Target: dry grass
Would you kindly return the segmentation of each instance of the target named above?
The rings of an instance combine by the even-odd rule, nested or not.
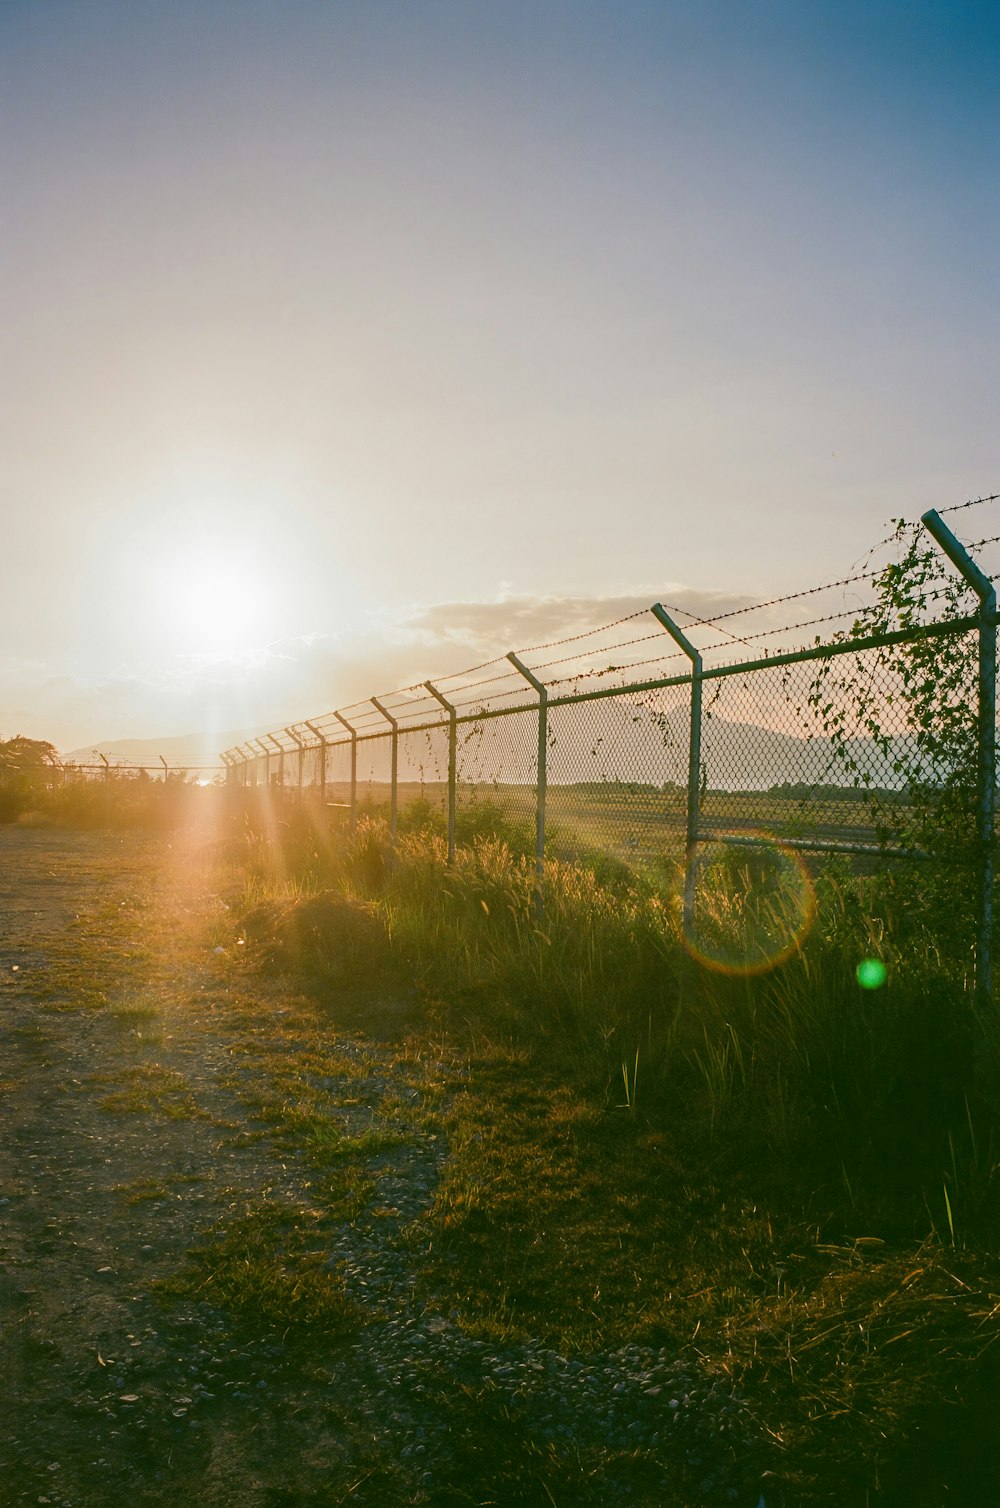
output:
[[[301,889],[280,901],[285,936],[295,907],[309,908],[309,886],[341,892],[367,920],[352,938],[353,968],[415,982],[423,1013],[414,1033],[448,1038],[456,1067],[446,1125],[453,1153],[434,1207],[410,1238],[431,1253],[425,1278],[428,1300],[458,1309],[470,1331],[499,1339],[538,1335],[561,1349],[582,1350],[633,1340],[672,1345],[739,1382],[762,1424],[769,1502],[925,1503],[980,1500],[993,1456],[977,1396],[998,1397],[994,1363],[1000,1333],[1000,1269],[995,1258],[997,1160],[991,1153],[994,1112],[972,1072],[974,1034],[965,982],[919,912],[832,878],[809,903],[811,934],[769,970],[713,972],[692,959],[680,936],[678,903],[642,881],[548,864],[543,925],[534,910],[531,866],[502,839],[479,838],[449,870],[436,836],[405,835],[390,856],[379,825],[361,825],[354,848],[325,863],[307,831],[310,865],[297,865],[295,824],[286,833],[281,868]],[[756,917],[744,886],[740,925],[769,949],[785,923],[767,903]],[[880,993],[861,993],[853,976],[857,959],[874,954],[886,961],[891,984]],[[306,979],[324,945],[321,932],[304,952],[270,956]],[[255,906],[267,909],[266,851],[256,850]],[[724,893],[715,893],[711,926],[732,944]]]

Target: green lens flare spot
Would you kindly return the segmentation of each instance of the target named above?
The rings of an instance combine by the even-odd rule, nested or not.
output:
[[[879,959],[865,959],[860,962],[856,969],[856,978],[859,985],[864,989],[871,990],[880,988],[885,982],[887,977],[885,966]]]

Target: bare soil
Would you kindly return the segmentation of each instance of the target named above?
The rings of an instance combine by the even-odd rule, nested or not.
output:
[[[5,1504],[157,1504],[184,1498],[199,1504],[390,1503],[415,1500],[368,1427],[358,1398],[369,1385],[350,1326],[298,1336],[262,1315],[236,1317],[201,1295],[172,1297],[157,1285],[184,1270],[191,1249],[265,1201],[306,1226],[319,1250],[331,1235],[312,1164],[288,1152],[277,1125],[263,1122],[252,1092],[263,1072],[256,1050],[285,1054],[315,1053],[315,1022],[291,986],[246,971],[209,856],[210,834],[165,838],[15,826],[0,828],[0,1221],[0,1500]],[[365,1127],[399,1075],[392,1050],[347,1035],[331,1047],[323,1082],[329,1104],[344,1106],[344,1126]],[[426,1201],[436,1150],[401,1135],[397,1145],[370,1151],[363,1174],[382,1188],[381,1222],[388,1239],[419,1210],[404,1203]]]

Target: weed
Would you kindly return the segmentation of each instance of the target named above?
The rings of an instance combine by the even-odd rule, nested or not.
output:
[[[164,1297],[208,1300],[256,1330],[295,1330],[328,1339],[352,1333],[362,1316],[346,1295],[342,1279],[330,1263],[321,1228],[322,1213],[262,1202],[206,1236],[190,1253],[185,1268],[169,1277],[155,1281],[155,1289]]]
[[[974,1069],[977,1038],[967,960],[957,960],[921,910],[911,915],[904,887],[833,868],[813,877],[770,856],[712,861],[702,871],[699,927],[685,936],[677,891],[616,861],[602,865],[546,859],[540,924],[531,852],[491,818],[474,824],[448,866],[439,813],[415,810],[388,858],[384,830],[369,823],[355,848],[343,834],[289,905],[309,913],[310,895],[341,895],[379,926],[355,955],[365,975],[414,980],[422,1011],[414,1041],[448,1043],[436,1108],[451,1150],[432,1208],[406,1234],[423,1253],[426,1301],[455,1309],[468,1330],[498,1340],[538,1336],[568,1351],[639,1341],[685,1349],[742,1383],[790,1456],[773,1467],[796,1502],[832,1483],[870,1487],[865,1458],[879,1471],[945,1395],[972,1397],[979,1375],[974,1358],[1000,1334],[996,1268],[996,1097]],[[336,1123],[316,1136],[317,1104],[302,1095],[273,1110],[301,1147],[338,1146]],[[881,989],[861,990],[855,968],[863,958],[878,958],[886,971]],[[259,849],[256,860],[278,885],[285,861]],[[928,1210],[942,1208],[942,1166],[946,1231],[940,1243]],[[288,948],[277,962],[301,975],[301,958]]]
[[[124,1071],[116,1078],[121,1087],[104,1096],[99,1102],[101,1109],[110,1114],[159,1114],[171,1119],[189,1119],[204,1115],[197,1105],[182,1074],[155,1064],[138,1066]],[[108,1076],[92,1076],[90,1082],[95,1085],[109,1082]]]

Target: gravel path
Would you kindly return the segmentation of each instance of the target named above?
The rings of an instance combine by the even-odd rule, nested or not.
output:
[[[315,1238],[360,1318],[347,1335],[320,1343],[233,1319],[204,1299],[165,1302],[154,1281],[181,1270],[191,1247],[262,1199],[298,1211],[317,1206],[315,1167],[253,1116],[260,1071],[253,1034],[294,1054],[300,1049],[296,996],[289,985],[249,976],[232,946],[206,941],[204,918],[226,922],[211,873],[193,842],[0,827],[0,1115],[0,1352],[6,1404],[0,1417],[0,1501],[6,1504],[162,1504],[180,1496],[203,1505],[491,1503],[758,1503],[758,1489],[740,1482],[739,1462],[754,1437],[739,1399],[666,1352],[629,1347],[601,1356],[567,1359],[539,1345],[500,1347],[466,1336],[445,1304],[427,1305],[418,1282],[422,1252],[413,1225],[431,1204],[447,1147],[421,1109],[420,1071],[401,1072],[398,1052],[355,1035],[339,1038],[321,1089],[343,1135],[357,1138],[377,1125],[396,1130],[366,1153],[363,1170],[375,1193],[353,1217],[335,1220],[315,1210]],[[524,1469],[510,1473],[511,1451]]]

